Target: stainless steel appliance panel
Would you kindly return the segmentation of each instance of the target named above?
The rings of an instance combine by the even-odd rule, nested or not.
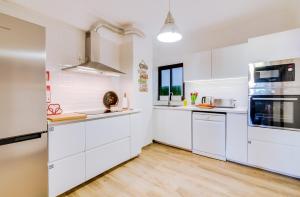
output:
[[[254,126],[276,128],[294,130],[300,130],[300,118],[299,120],[300,112],[300,95],[275,95],[277,96],[271,95],[256,95],[249,97],[249,111],[248,109],[249,126]]]
[[[44,197],[48,196],[47,187],[47,158],[48,160],[47,151],[47,133],[38,133],[33,139],[29,139],[24,141],[3,145],[0,146],[0,197]]]
[[[283,95],[296,94],[300,94],[300,58],[294,58],[296,59],[280,60],[281,61],[263,62],[253,63],[249,64],[249,95]]]
[[[46,112],[45,77],[45,28],[37,25],[20,20],[19,19],[2,14],[0,14],[0,99],[0,139],[13,136],[17,136],[29,133],[39,132],[47,130]]]

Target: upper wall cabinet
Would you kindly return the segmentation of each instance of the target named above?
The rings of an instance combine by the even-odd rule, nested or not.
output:
[[[227,47],[215,49],[212,50],[212,78],[225,78],[242,77],[246,77],[248,74],[247,48],[247,43],[242,43],[244,44],[235,45]]]
[[[296,29],[287,31],[254,38],[248,39],[249,47],[249,58],[250,62],[269,61],[288,59],[298,57],[300,57],[300,29]]]
[[[209,79],[211,78],[211,51],[205,51],[201,52],[192,54],[186,55],[183,60],[184,66],[184,81],[198,80]]]

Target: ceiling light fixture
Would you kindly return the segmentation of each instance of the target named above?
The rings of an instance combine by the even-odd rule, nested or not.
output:
[[[171,13],[170,8],[170,0],[169,1],[169,10],[163,26],[160,31],[160,32],[157,36],[157,38],[160,42],[171,43],[179,41],[182,39],[182,36],[180,32],[179,31],[178,27],[176,26],[174,18]]]

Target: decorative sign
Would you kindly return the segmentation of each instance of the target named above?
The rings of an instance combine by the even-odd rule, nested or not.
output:
[[[144,61],[145,60],[142,60],[139,65],[138,74],[139,72],[139,77],[138,81],[139,85],[139,91],[142,92],[148,92],[148,67]]]

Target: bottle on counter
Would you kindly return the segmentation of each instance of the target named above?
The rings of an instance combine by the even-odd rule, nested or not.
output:
[[[122,100],[122,109],[127,110],[129,106],[128,105],[128,99],[126,94],[125,92]]]

